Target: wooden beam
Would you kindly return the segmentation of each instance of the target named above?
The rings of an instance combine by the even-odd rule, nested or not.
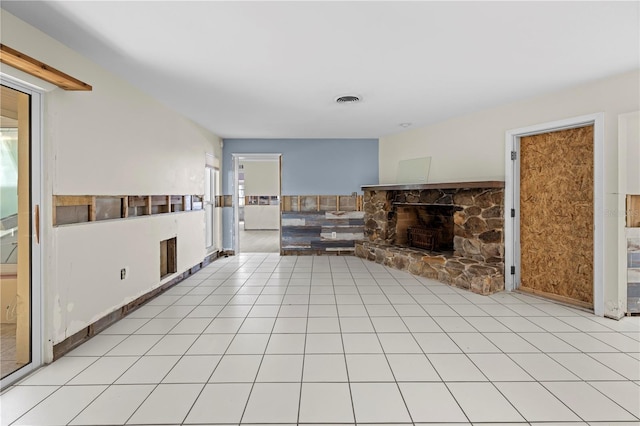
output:
[[[627,195],[626,200],[626,227],[640,227],[640,195]]]
[[[0,62],[11,66],[19,70],[51,83],[65,90],[74,91],[92,91],[92,86],[39,61],[5,45],[0,44]]]
[[[57,196],[53,194],[52,216],[52,222],[53,226],[56,226],[57,224]]]
[[[55,206],[80,206],[87,205],[87,206],[92,204],[92,196],[70,196],[56,195],[54,199]]]
[[[91,202],[89,206],[89,221],[94,222],[92,221],[96,221],[96,196],[92,196],[91,198]]]

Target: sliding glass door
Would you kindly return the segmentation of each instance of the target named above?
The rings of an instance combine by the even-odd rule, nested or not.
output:
[[[0,308],[0,350],[0,372],[3,385],[18,378],[40,364],[40,312],[39,187],[40,166],[39,161],[39,116],[40,109],[39,94],[2,80],[0,99]],[[34,117],[38,122],[34,127]]]

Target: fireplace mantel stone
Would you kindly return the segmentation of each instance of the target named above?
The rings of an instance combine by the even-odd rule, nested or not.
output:
[[[364,185],[365,240],[356,243],[356,255],[398,269],[405,270],[414,274],[431,278],[484,295],[504,290],[504,181],[475,181],[401,185]],[[397,215],[395,208],[402,206],[440,205],[454,207],[454,251],[445,253],[431,252],[404,246],[396,242],[396,227]]]

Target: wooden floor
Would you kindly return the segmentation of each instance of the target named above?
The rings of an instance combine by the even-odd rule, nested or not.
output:
[[[241,253],[280,253],[280,231],[276,230],[259,230],[245,231],[243,227],[243,223],[240,223],[239,244]]]
[[[0,377],[4,377],[21,367],[23,364],[16,364],[16,324],[4,324],[4,323],[0,325]]]

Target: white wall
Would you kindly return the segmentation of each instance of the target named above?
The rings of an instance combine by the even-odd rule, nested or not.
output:
[[[43,267],[45,346],[45,360],[50,360],[52,346],[110,312],[160,285],[159,270],[159,241],[177,235],[178,245],[178,274],[203,260],[205,251],[203,211],[188,212],[52,228],[51,195],[105,195],[204,194],[205,152],[221,158],[220,138],[167,108],[122,80],[3,10],[1,18],[2,43],[44,62],[93,86],[92,92],[66,92],[3,65],[2,72],[32,82],[46,89],[44,100],[43,162],[44,190],[42,195],[43,247],[45,261]],[[129,277],[121,282],[119,272],[125,266],[129,267]]]
[[[279,160],[274,160],[270,161],[242,161],[244,174],[245,196],[257,196],[262,195],[264,196],[279,195],[280,191],[280,179]]]
[[[606,212],[616,212],[619,207],[618,164],[618,115],[638,110],[640,106],[640,72],[636,70],[570,89],[485,110],[432,125],[381,138],[379,143],[380,173],[380,183],[394,183],[398,162],[405,159],[432,156],[430,181],[435,182],[471,180],[504,180],[505,131],[512,129],[600,112],[605,112],[604,170],[605,210],[605,315],[619,318],[626,309],[623,302],[626,296],[621,294],[618,282],[623,279],[618,272],[617,248],[619,236],[617,215]]]
[[[621,154],[620,163],[626,163],[626,191],[620,191],[629,194],[640,194],[640,110],[632,113],[626,114],[620,116],[619,129],[621,142],[624,146],[620,145]],[[621,190],[625,188],[624,181],[621,184]],[[624,167],[620,167],[621,170],[625,170]]]
[[[243,166],[245,191],[245,196],[275,196],[280,194],[280,162],[277,158],[276,160],[244,160],[240,162]],[[244,205],[244,230],[276,230],[280,228],[280,205]]]

